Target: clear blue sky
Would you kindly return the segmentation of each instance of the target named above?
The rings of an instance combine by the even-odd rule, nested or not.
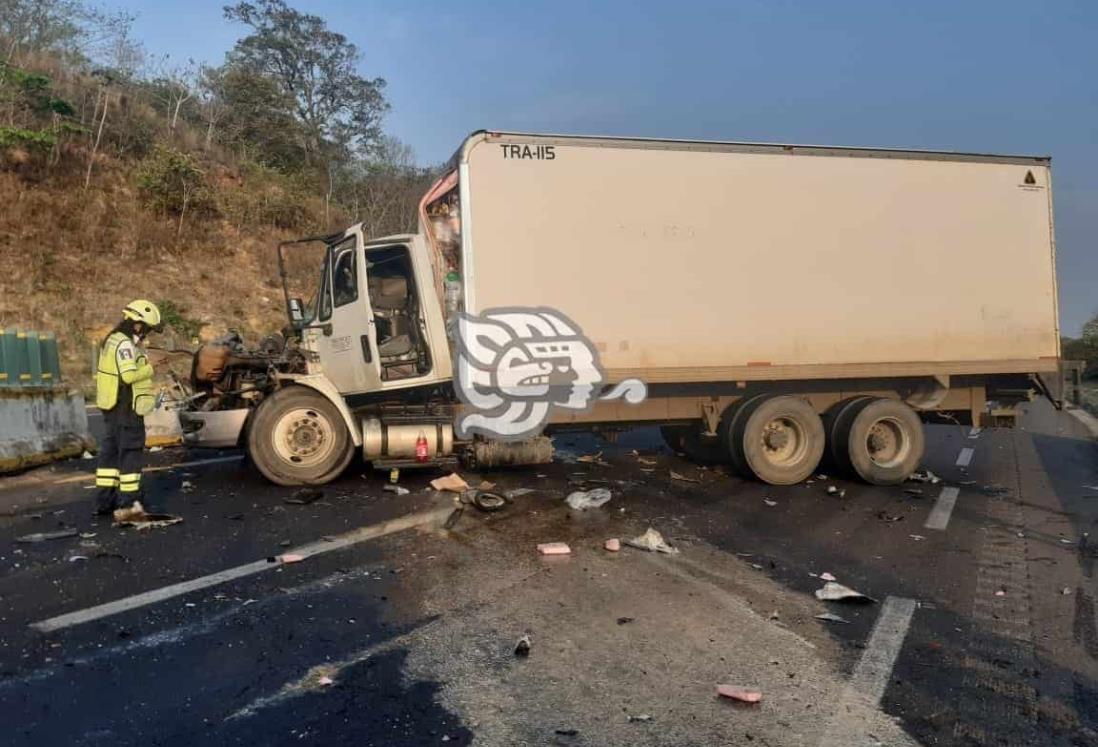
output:
[[[484,0],[397,2],[289,0],[292,6],[321,16],[361,48],[365,75],[386,77],[392,109],[386,130],[413,146],[421,163],[444,161],[468,132],[483,128],[825,144],[883,146],[1051,155],[1053,159],[1061,312],[1064,333],[1076,335],[1098,304],[1098,1],[1015,0],[944,2],[729,0],[725,2],[489,2]],[[139,13],[137,32],[151,51],[218,63],[242,30],[221,20],[221,1],[113,0],[113,4]]]

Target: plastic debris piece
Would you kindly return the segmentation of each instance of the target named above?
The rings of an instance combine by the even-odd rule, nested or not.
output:
[[[777,505],[777,501],[774,501],[770,499],[764,499],[764,504],[768,506],[772,507]]]
[[[849,621],[833,613],[827,612],[829,613],[822,613],[815,616],[815,618],[824,621],[845,624],[849,624]]]
[[[329,676],[324,675],[317,680],[317,684],[323,686],[329,686],[334,684],[334,680]]]
[[[995,596],[1000,597],[1002,597],[1006,595],[1006,594],[1005,590],[1000,589],[995,592]]]
[[[412,491],[399,485],[387,484],[383,486],[383,490],[387,492],[391,492],[401,496],[409,494]]]
[[[909,495],[920,498],[923,497],[923,490],[916,488],[905,488],[903,491],[904,494]]]
[[[610,501],[612,496],[611,492],[605,488],[598,488],[588,491],[576,491],[568,495],[566,499],[568,506],[574,510],[583,510],[600,507]]]
[[[278,556],[279,561],[284,564],[300,562],[305,559],[303,555],[291,553],[286,553]]]
[[[815,479],[822,481],[826,481],[829,477],[825,474],[816,474]]]
[[[611,552],[616,552],[620,551],[621,547],[620,539],[616,538],[607,539],[604,543],[604,549]]]
[[[667,554],[678,554],[679,550],[669,545],[664,539],[660,533],[653,528],[649,527],[645,533],[624,543],[630,546],[639,549],[664,553]]]
[[[571,553],[570,547],[565,542],[552,542],[537,544],[537,550],[540,555],[567,555]]]
[[[506,491],[502,494],[509,500],[535,492],[535,489],[527,488],[514,488]]]
[[[841,498],[845,496],[845,489],[840,489],[832,485],[828,486],[826,492],[830,495],[835,495]]]
[[[760,701],[762,697],[761,692],[730,684],[722,684],[717,686],[717,693],[719,696],[747,703],[756,703]]]
[[[151,453],[156,453],[162,451],[164,447],[162,446],[153,446],[147,450]]]
[[[180,488],[182,492],[192,492],[195,488],[194,484],[191,481],[185,480],[181,482]]]
[[[81,459],[86,460],[90,460],[95,458],[93,454],[89,450],[84,450],[81,456]]]
[[[817,599],[824,601],[874,602],[876,602],[876,600],[839,583],[833,581],[829,581],[820,589],[815,592]]]
[[[1070,587],[1063,587],[1061,591],[1061,594],[1065,596],[1071,595],[1072,591]]]
[[[531,640],[529,635],[525,634],[518,640],[514,649],[514,655],[521,657],[528,657],[531,649]]]
[[[653,459],[647,458],[637,455],[636,457],[636,461],[644,465],[649,466],[653,466],[657,464],[657,460]]]
[[[702,482],[699,479],[688,477],[677,472],[673,470],[669,471],[671,479],[686,482],[694,483],[698,483]]]
[[[78,532],[76,529],[66,529],[58,531],[35,533],[16,537],[15,541],[18,543],[34,543],[71,537],[77,536]]]
[[[93,538],[97,536],[97,532],[82,532],[78,535],[83,539],[89,539]]]
[[[922,541],[926,539],[926,537],[922,535],[914,534],[910,534],[909,537],[914,540],[917,541]]]
[[[837,578],[829,572],[824,572],[819,575],[820,579],[826,582],[831,581],[837,581]]]
[[[88,561],[88,557],[84,555],[73,555],[68,557],[68,562]]]
[[[471,488],[461,476],[456,473],[451,474],[431,481],[431,486],[438,491],[447,491],[460,493]]]
[[[599,464],[603,463],[602,458],[603,452],[600,451],[594,454],[579,455],[576,459],[577,462],[586,463],[595,463]]]

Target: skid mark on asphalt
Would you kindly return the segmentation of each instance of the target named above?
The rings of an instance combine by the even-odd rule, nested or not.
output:
[[[265,559],[100,605],[32,623],[31,627],[43,633],[52,632],[160,602],[181,595],[281,567],[284,563],[279,561],[271,562]],[[415,513],[377,524],[365,527],[334,537],[287,550],[283,555],[299,555],[302,559],[340,549],[390,534],[420,526],[439,525],[453,512],[453,505]]]

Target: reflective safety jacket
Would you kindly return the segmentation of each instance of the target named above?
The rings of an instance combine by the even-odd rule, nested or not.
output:
[[[146,356],[124,332],[116,331],[107,338],[100,351],[96,381],[97,389],[96,406],[102,410],[111,410],[118,404],[119,390],[123,385],[132,392],[132,408],[135,414],[142,417],[152,412],[155,407],[155,397],[152,380],[154,371]]]

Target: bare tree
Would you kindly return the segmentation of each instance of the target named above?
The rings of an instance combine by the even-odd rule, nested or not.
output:
[[[204,146],[206,150],[210,149],[215,132],[215,128],[229,115],[230,107],[225,95],[225,68],[206,66],[202,66],[199,70],[197,81],[197,89],[200,112],[206,127]]]
[[[72,47],[81,36],[81,29],[76,21],[82,16],[83,8],[79,0],[0,0],[0,37],[5,42],[4,61],[11,65],[20,49],[31,51],[51,50],[56,51]]]
[[[174,133],[177,127],[180,113],[185,103],[195,97],[198,67],[194,60],[190,59],[181,64],[172,64],[169,55],[164,55],[155,66],[154,77],[152,81],[154,94],[164,103],[169,121],[169,131]]]

